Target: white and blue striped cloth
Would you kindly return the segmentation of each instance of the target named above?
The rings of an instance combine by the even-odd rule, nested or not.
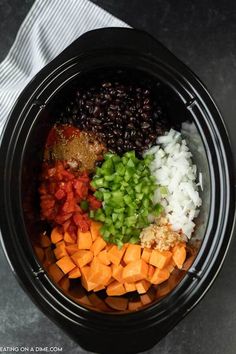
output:
[[[21,26],[13,45],[4,61],[0,65],[0,133],[8,115],[17,97],[22,90],[37,72],[57,55],[73,41],[88,30],[105,27],[128,27],[125,23],[111,15],[96,5],[87,0],[36,0],[26,18]]]

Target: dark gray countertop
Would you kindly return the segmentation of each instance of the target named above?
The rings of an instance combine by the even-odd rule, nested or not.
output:
[[[165,0],[93,0],[98,4],[134,27],[146,30],[155,36],[189,66],[204,82],[215,99],[222,113],[231,136],[234,154],[236,153],[236,140],[234,136],[236,129],[236,121],[235,117],[236,107],[236,4],[234,0],[177,1]],[[200,304],[184,319],[159,343],[147,353],[176,354],[207,354],[213,352],[217,354],[236,354],[236,284],[235,280],[236,262],[236,238],[234,237],[231,247],[222,270],[214,284]],[[26,346],[49,347],[54,346],[63,347],[63,353],[85,353],[47,318],[34,305],[20,287],[13,276],[1,249],[0,250],[0,346]],[[14,39],[19,26],[33,3],[33,0],[0,0],[0,61],[5,57]]]

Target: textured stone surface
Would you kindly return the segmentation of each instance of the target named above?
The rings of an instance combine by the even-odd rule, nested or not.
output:
[[[235,98],[236,86],[236,4],[234,0],[219,1],[215,0],[198,1],[144,0],[93,0],[98,4],[135,27],[146,30],[155,36],[198,74],[213,95],[223,115],[232,137],[236,129],[236,102]],[[184,319],[159,343],[147,353],[176,354],[208,354],[212,352],[216,354],[236,354],[236,307],[235,303],[236,293],[235,271],[236,267],[236,241],[235,236],[222,271],[211,289],[199,305]],[[20,287],[12,274],[1,249],[0,250],[0,345],[37,346],[56,346],[63,347],[63,352],[68,354],[85,353],[45,316],[39,311]],[[0,0],[0,60],[4,58],[14,39],[20,24],[33,2],[32,0]],[[234,154],[236,153],[236,140],[232,138]]]

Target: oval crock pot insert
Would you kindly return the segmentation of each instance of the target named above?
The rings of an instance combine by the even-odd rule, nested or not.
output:
[[[23,166],[22,195],[22,202],[24,206],[24,215],[27,231],[33,245],[39,246],[38,242],[39,234],[49,228],[40,220],[38,188],[38,178],[42,162],[43,147],[48,133],[53,124],[57,121],[61,111],[69,104],[77,89],[84,86],[88,87],[104,80],[116,80],[124,84],[127,80],[126,77],[129,77],[129,82],[147,84],[152,86],[153,94],[158,100],[169,121],[169,127],[176,129],[181,130],[183,122],[182,134],[186,139],[193,155],[193,161],[197,164],[199,173],[202,173],[204,184],[204,196],[200,189],[200,192],[203,202],[198,218],[196,220],[196,228],[189,247],[188,254],[183,270],[175,270],[171,275],[168,281],[158,286],[153,285],[148,292],[150,303],[146,303],[147,298],[140,296],[137,292],[129,293],[124,296],[131,302],[129,307],[135,310],[139,310],[148,306],[158,301],[171,292],[180,281],[191,266],[196,256],[206,230],[208,219],[210,203],[210,179],[207,158],[202,139],[194,122],[194,118],[190,110],[172,87],[168,87],[161,79],[154,78],[149,74],[141,70],[134,70],[122,68],[104,68],[93,70],[87,73],[78,73],[74,75],[45,101],[42,97],[38,97],[38,103],[34,107],[38,108],[39,112],[34,111],[34,114],[37,118],[25,147],[25,153]],[[61,289],[65,294],[79,304],[93,310],[104,312],[115,312],[115,310],[106,305],[105,299],[107,298],[105,291],[101,291],[96,294],[92,292],[88,294],[81,285],[80,279],[70,281],[70,290],[65,292]],[[48,279],[47,271],[40,263],[40,280],[43,276]],[[48,86],[46,90],[50,92]],[[48,95],[45,91],[43,95]]]

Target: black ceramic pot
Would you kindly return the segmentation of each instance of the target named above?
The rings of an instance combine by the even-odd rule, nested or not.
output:
[[[91,351],[102,353],[133,353],[146,350],[153,346],[175,326],[201,299],[209,288],[220,270],[230,243],[234,218],[235,206],[232,158],[229,140],[222,118],[214,102],[204,86],[192,72],[170,52],[152,37],[142,32],[129,29],[108,28],[88,32],[73,43],[53,61],[40,71],[22,92],[8,118],[1,141],[0,159],[1,173],[0,179],[2,244],[7,258],[13,271],[27,293],[42,311],[84,348]],[[35,257],[30,240],[32,236],[37,233],[37,198],[36,175],[40,168],[40,153],[50,127],[56,118],[53,112],[65,93],[69,95],[71,86],[76,82],[115,75],[123,73],[158,82],[160,98],[166,105],[170,121],[180,125],[184,122],[188,122],[185,132],[194,160],[203,176],[203,191],[201,195],[203,202],[192,243],[198,240],[198,251],[194,262],[171,293],[167,296],[136,312],[130,313],[102,313],[87,309],[71,300],[53,284]]]

